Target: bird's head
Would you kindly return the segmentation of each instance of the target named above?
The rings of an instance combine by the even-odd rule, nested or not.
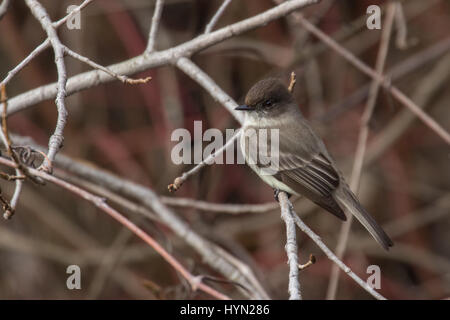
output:
[[[245,104],[237,107],[235,110],[250,112],[256,112],[260,114],[274,114],[283,112],[285,108],[293,102],[293,97],[287,88],[279,79],[273,78],[269,78],[257,82],[248,92],[245,99]]]

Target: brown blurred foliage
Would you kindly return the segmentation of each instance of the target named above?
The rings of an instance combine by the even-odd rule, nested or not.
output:
[[[52,185],[40,187],[27,183],[20,200],[16,216],[10,222],[0,221],[0,299],[55,298],[126,298],[206,298],[203,294],[190,292],[186,283],[150,248],[91,205]],[[363,279],[367,277],[365,266],[377,263],[382,269],[382,294],[391,299],[440,299],[450,296],[450,202],[450,148],[423,123],[416,121],[386,150],[364,169],[359,196],[368,210],[393,236],[397,248],[388,253],[382,251],[359,224],[354,224],[345,261]],[[176,128],[186,128],[192,132],[194,119],[203,121],[203,128],[236,128],[240,125],[196,83],[176,68],[168,66],[150,70],[134,77],[152,76],[153,80],[146,85],[128,86],[117,81],[68,96],[69,119],[65,132],[63,153],[73,158],[94,163],[119,175],[150,187],[159,194],[168,196],[167,185],[192,166],[177,166],[171,162],[171,132]],[[220,87],[239,102],[253,83],[266,76],[279,76],[288,83],[291,70],[297,73],[296,98],[303,112],[312,122],[348,177],[356,145],[360,118],[367,98],[351,99],[353,94],[370,83],[369,79],[295,24],[285,18],[214,46],[195,55],[193,59]],[[251,266],[272,298],[287,298],[287,272],[284,228],[278,210],[262,214],[229,215],[176,208],[177,212],[197,231]],[[105,66],[140,54],[145,48],[154,2],[141,0],[97,0],[82,12],[82,30],[70,30],[63,26],[59,32],[61,40],[71,48]],[[371,66],[375,63],[381,30],[366,29],[366,6],[376,3],[384,6],[385,1],[324,1],[303,11],[322,30]],[[248,167],[240,165],[214,165],[206,168],[190,180],[174,195],[220,203],[259,203],[273,201],[273,193]],[[396,46],[396,30],[391,42],[385,70],[391,70],[416,55],[435,45],[448,40],[450,5],[448,1],[409,0],[402,2],[408,29],[406,49]],[[221,2],[205,0],[166,0],[157,41],[157,49],[164,49],[189,40],[201,33]],[[12,4],[0,23],[0,73],[2,78],[45,38],[42,29],[22,2]],[[441,82],[427,83],[441,60],[450,58],[448,47],[442,54],[419,65],[392,82],[409,96],[419,100],[422,86],[432,86],[432,93],[426,99],[426,111],[445,128],[450,130],[450,71]],[[299,258],[303,264],[312,252],[318,263],[299,273],[305,299],[324,299],[332,265],[308,237],[298,232]],[[53,101],[46,101],[8,118],[11,132],[30,137],[45,146],[56,122],[56,109]],[[52,51],[47,50],[22,71],[8,86],[9,97],[57,80]],[[182,263],[197,274],[214,274],[185,244],[160,225],[131,216],[134,220],[165,246]],[[331,248],[335,248],[341,222],[305,201],[295,202],[296,209]],[[404,108],[381,89],[377,100],[368,146]],[[270,0],[232,1],[215,29],[257,14],[273,6]],[[370,298],[352,280],[342,275],[337,296],[342,299]],[[80,265],[82,272],[82,290],[69,291],[66,287],[66,267],[72,264]],[[81,1],[58,1],[42,0],[54,20],[65,15],[67,6]],[[66,58],[69,77],[90,69],[80,62]],[[13,184],[1,182],[4,193],[12,192]],[[234,285],[219,285],[232,296]]]

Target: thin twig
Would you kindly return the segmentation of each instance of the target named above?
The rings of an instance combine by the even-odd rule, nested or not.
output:
[[[279,207],[278,203],[274,202],[270,202],[262,204],[237,204],[219,203],[215,203],[209,202],[186,198],[182,198],[166,197],[161,197],[161,201],[165,204],[172,207],[185,207],[207,212],[214,212],[225,213],[229,214],[236,215],[244,213],[264,213],[272,211]]]
[[[298,252],[296,236],[296,231],[295,224],[291,210],[291,206],[288,200],[287,194],[284,192],[279,192],[278,197],[281,210],[281,217],[286,225],[286,245],[285,247],[288,258],[289,270],[289,288],[290,300],[302,300],[301,294],[300,283],[298,277],[299,266],[298,261]]]
[[[222,274],[228,279],[240,283],[245,287],[250,291],[240,291],[245,295],[252,299],[269,299],[268,295],[263,288],[248,265],[230,255],[230,254],[218,246],[202,237],[198,234],[174,212],[163,204],[159,198],[151,189],[120,177],[90,165],[75,161],[61,154],[59,154],[56,160],[56,165],[61,168],[80,177],[105,187],[124,196],[132,199],[136,202],[141,203],[157,215],[160,222],[170,228],[178,237],[182,239],[197,252],[202,258],[203,262]],[[13,140],[16,144],[25,145],[29,145],[36,150],[42,150],[43,148],[33,142],[31,138],[14,136]]]
[[[406,21],[403,9],[403,4],[400,2],[395,2],[396,7],[395,14],[396,34],[396,46],[400,49],[405,49],[409,46],[407,40],[408,34],[407,21]]]
[[[186,279],[194,290],[199,289],[218,299],[227,300],[230,298],[201,282],[201,278],[193,275],[185,268],[156,241],[144,231],[116,210],[107,204],[104,198],[99,197],[61,179],[42,171],[34,169],[30,169],[31,173],[43,179],[61,187],[67,190],[85,200],[93,204],[116,220],[131,231],[149,245],[156,251],[175,269]],[[15,163],[9,160],[0,157],[0,163],[11,167],[15,167]]]
[[[8,100],[6,92],[6,88],[5,85],[0,85],[0,102],[2,106],[1,126],[2,130],[0,130],[0,137],[4,145],[8,155],[13,158],[16,164],[16,175],[14,176],[1,172],[0,177],[8,181],[13,181],[22,180],[26,178],[22,171],[26,172],[26,168],[23,167],[17,156],[13,151],[11,145],[11,141],[9,137],[9,133],[8,131],[6,117],[8,105]]]
[[[47,37],[47,39],[32,51],[26,58],[21,61],[18,65],[8,72],[7,76],[3,79],[0,85],[5,85],[20,71],[30,62],[42,52],[50,46],[50,41]]]
[[[18,64],[15,68],[8,72],[7,76],[4,78],[0,84],[6,84],[21,70],[30,62],[42,52],[50,46],[50,41],[48,37],[47,39],[38,46],[24,59]],[[57,22],[53,22],[53,27],[58,28],[72,16],[77,12],[78,12],[94,0],[85,0],[83,3]]]
[[[12,151],[11,146],[11,141],[9,137],[7,126],[6,116],[7,110],[7,100],[6,89],[5,85],[1,85],[0,90],[0,101],[3,105],[2,116],[2,123],[1,138],[7,151],[8,155],[14,159],[16,176],[24,176],[20,168],[21,166],[16,154]],[[11,219],[14,214],[22,188],[23,183],[21,179],[15,179],[15,188],[13,196],[9,204],[5,199],[2,198],[2,206],[4,210],[3,218],[7,220]]]
[[[64,17],[57,21],[52,23],[53,27],[56,29],[58,28],[68,20],[74,16],[76,14],[80,13],[81,10],[94,1],[95,0],[85,0],[84,2],[77,7],[75,8]]]
[[[109,69],[105,67],[94,62],[88,58],[77,53],[73,51],[69,48],[68,47],[63,45],[64,50],[67,54],[76,59],[87,64],[95,69],[101,70],[102,71],[119,80],[124,83],[131,84],[143,84],[148,83],[151,79],[151,77],[142,78],[136,79],[131,78],[127,76],[117,74]]]
[[[0,5],[0,19],[2,19],[2,18],[6,13],[7,12],[10,1],[11,0],[3,0],[1,4]]]
[[[243,115],[233,110],[239,105],[226,93],[202,70],[194,63],[189,59],[183,57],[177,60],[176,65],[178,67],[199,84],[211,95],[211,97],[220,103],[242,124],[243,122]],[[172,192],[177,191],[187,179],[201,170],[205,166],[213,163],[214,159],[220,155],[239,138],[241,130],[239,129],[222,147],[213,154],[210,155],[199,164],[189,171],[174,179],[174,182],[168,186],[169,191]]]
[[[402,137],[404,132],[414,124],[417,119],[412,113],[407,110],[403,110],[398,114],[396,115],[374,139],[370,146],[365,161],[365,165],[370,165],[377,159],[397,141]],[[446,54],[433,68],[429,73],[422,77],[420,82],[416,87],[415,93],[412,98],[421,106],[424,108],[429,106],[428,103],[436,94],[438,92],[447,85],[450,77],[450,54]]]
[[[236,268],[237,265],[225,260],[222,254],[216,254],[221,250],[197,235],[182,221],[162,204],[156,195],[148,189],[126,182],[124,188],[124,180],[119,178],[116,184],[113,179],[110,188],[142,202],[153,211],[159,215],[163,222],[169,226],[175,233],[198,251],[209,265],[223,273],[229,278],[240,283],[244,283],[245,287],[249,288],[253,297],[267,298],[267,294],[260,288],[250,269],[246,266]],[[118,74],[130,74],[159,65],[173,63],[181,57],[189,57],[193,53],[241,33],[263,25],[315,1],[294,0],[269,10],[263,13],[195,39],[179,46],[160,52],[147,53],[112,67],[111,70]],[[71,79],[67,87],[67,94],[73,93],[72,89],[78,91],[88,87],[82,87],[91,81],[96,85],[110,81],[112,77],[96,70],[83,74],[88,77],[83,80],[81,85],[76,81],[76,77]],[[57,92],[57,87],[53,84],[46,87],[36,99],[47,99]],[[94,180],[104,185],[113,176],[100,174],[104,177]],[[91,178],[97,174],[84,168],[84,174],[88,174]],[[11,111],[16,106],[13,98],[11,102]],[[38,100],[30,100],[26,103],[36,103]],[[34,98],[31,91],[28,99]]]
[[[339,54],[358,69],[375,80],[380,83],[382,87],[392,94],[393,97],[412,112],[428,127],[444,140],[448,144],[450,144],[450,135],[447,131],[403,93],[398,89],[392,85],[388,78],[378,73],[334,40],[311,23],[300,13],[296,11],[293,15],[302,26],[313,34],[325,44],[331,48]],[[275,1],[280,2],[280,0],[276,0]]]
[[[164,0],[156,0],[156,3],[149,33],[148,42],[146,50],[146,52],[151,52],[154,50],[156,38],[157,33],[160,22],[162,11],[164,4]]]
[[[190,77],[203,87],[211,96],[214,100],[222,104],[233,116],[237,121],[242,124],[244,118],[242,114],[234,109],[239,105],[226,93],[200,68],[191,60],[182,56],[181,58],[176,61],[176,66],[184,72]]]
[[[5,220],[10,218],[7,216],[5,217],[6,216],[8,212],[8,215],[12,214],[14,211],[14,210],[11,206],[8,200],[3,197],[3,194],[1,188],[0,189],[0,202],[2,209],[4,212],[4,214]]]
[[[347,266],[326,246],[318,235],[311,230],[301,219],[295,212],[292,205],[287,198],[285,201],[291,208],[292,217],[293,217],[296,224],[307,236],[311,238],[332,262],[334,263],[350,277],[360,286],[370,294],[377,299],[381,300],[385,300],[387,299],[373,289],[370,285],[360,278]]]
[[[130,230],[126,228],[122,228],[115,238],[112,243],[103,256],[103,258],[94,275],[89,287],[87,296],[86,298],[90,300],[96,299],[101,292],[107,280],[109,275],[113,270],[116,266],[117,262],[120,258],[123,251],[128,241],[129,241],[133,234]]]
[[[52,163],[54,160],[57,153],[62,146],[64,138],[63,133],[66,123],[68,115],[65,103],[67,77],[66,68],[64,62],[64,48],[58,36],[50,18],[44,7],[36,0],[25,0],[32,13],[39,22],[46,33],[53,48],[58,76],[56,97],[55,102],[57,107],[58,115],[56,127],[53,134],[50,138],[47,156],[48,160],[46,159],[40,168],[47,172],[52,172]]]
[[[450,37],[449,37],[435,44],[430,46],[407,58],[384,74],[393,82],[401,78],[406,76],[415,70],[438,58],[449,51],[450,47]],[[326,113],[312,120],[323,122],[330,122],[345,111],[347,111],[351,108],[359,105],[368,95],[371,82],[362,86],[351,95],[343,101],[332,105]],[[416,104],[422,107],[426,107],[426,103],[416,99],[414,94],[412,100],[416,102]],[[408,109],[402,111],[410,114],[415,119],[415,115],[411,113]]]
[[[298,267],[300,271],[301,269],[301,271],[306,269],[316,263],[316,259],[314,255],[310,254],[309,259],[305,264],[299,264]]]
[[[378,81],[374,80],[371,85],[369,92],[369,97],[361,121],[361,125],[358,140],[350,183],[350,186],[353,192],[357,193],[359,186],[365,155],[369,133],[369,123],[372,117],[374,111],[380,85]],[[386,60],[392,31],[396,8],[396,3],[390,3],[387,8],[386,18],[383,24],[383,28],[375,69],[377,74],[382,74]],[[339,236],[338,243],[336,250],[336,255],[342,260],[346,248],[353,219],[353,215],[349,215],[347,221],[342,224]],[[334,265],[331,272],[330,280],[327,292],[327,300],[334,300],[336,296],[340,272],[338,266]]]
[[[129,75],[174,62],[181,57],[189,56],[195,53],[220,42],[264,25],[270,22],[285,16],[299,9],[317,2],[319,0],[292,0],[277,6],[259,14],[217,30],[205,35],[201,35],[189,41],[166,50],[143,54],[108,67],[109,69],[118,74]],[[18,112],[38,103],[55,97],[57,92],[57,85],[53,83],[33,89],[14,97],[9,100],[9,111],[8,115]],[[111,77],[98,70],[94,70],[78,74],[70,78],[66,87],[66,95],[68,96],[79,91],[112,81]]]
[[[296,83],[296,76],[295,72],[291,72],[290,78],[290,82],[288,88],[289,92],[292,93],[293,93],[294,88]]]
[[[219,156],[230,146],[234,144],[234,143],[239,137],[241,133],[240,129],[235,132],[233,137],[229,139],[226,143],[213,154],[210,155],[200,163],[190,170],[184,173],[180,176],[174,179],[174,182],[167,187],[170,192],[176,192],[182,185],[185,182],[192,176],[199,172],[202,168],[213,163],[214,159]]]
[[[229,4],[230,4],[232,0],[224,0],[221,5],[212,18],[205,28],[204,34],[206,34],[210,33],[226,9]]]

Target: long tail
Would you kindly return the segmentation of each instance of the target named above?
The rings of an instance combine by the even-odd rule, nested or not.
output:
[[[341,185],[335,192],[334,197],[335,199],[344,211],[349,212],[359,220],[359,221],[369,232],[377,241],[384,249],[389,250],[389,247],[393,246],[393,241],[389,237],[373,218],[362,206],[359,202],[354,194],[349,190],[347,186]]]

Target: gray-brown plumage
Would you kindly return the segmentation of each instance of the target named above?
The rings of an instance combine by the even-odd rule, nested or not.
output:
[[[302,115],[292,96],[284,84],[279,79],[268,79],[257,82],[249,91],[245,100],[245,104],[235,109],[246,111],[244,129],[241,139],[241,147],[247,163],[262,179],[276,190],[284,191],[290,194],[303,195],[318,205],[341,219],[346,220],[345,211],[353,214],[379,243],[387,250],[393,243],[383,230],[362,206],[349,188],[342,175],[337,169],[323,142],[313,131]],[[279,135],[279,152],[273,154],[267,153],[270,149],[271,135],[267,134],[267,145],[262,145],[259,139],[251,139],[251,134],[255,132],[258,137],[260,133],[259,129],[278,129]],[[268,174],[266,169],[267,165],[262,165],[260,159],[262,150],[278,163],[275,171]]]

